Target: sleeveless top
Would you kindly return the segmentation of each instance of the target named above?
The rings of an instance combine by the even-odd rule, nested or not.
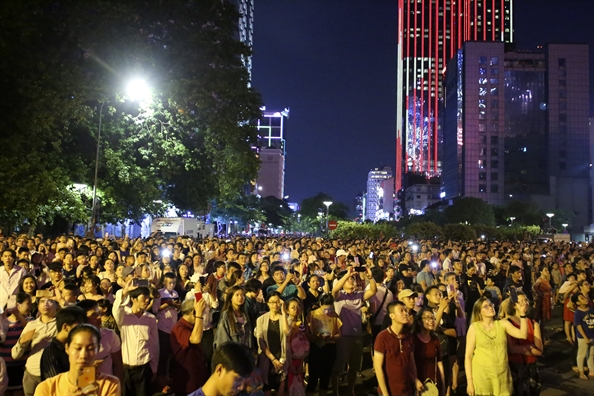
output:
[[[528,334],[527,339],[524,340],[511,337],[510,338],[513,345],[529,345],[534,344],[534,328],[532,320],[528,319],[527,321],[528,329]],[[536,363],[537,359],[535,356],[530,356],[519,354],[515,354],[509,353],[508,357],[508,361],[513,363],[524,364]],[[511,323],[517,328],[521,327],[510,319],[506,319]]]

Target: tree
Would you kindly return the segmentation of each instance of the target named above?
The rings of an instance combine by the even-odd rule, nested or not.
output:
[[[325,217],[326,211],[326,205],[322,202],[327,201],[333,202],[329,209],[329,216],[339,220],[344,220],[348,218],[349,209],[347,205],[343,203],[334,201],[330,195],[321,192],[314,196],[304,199],[301,204],[300,213],[304,216],[311,218],[316,218],[321,211]]]
[[[482,224],[491,226],[495,226],[495,219],[493,207],[481,199],[472,197],[465,197],[455,200],[453,205],[446,207],[444,215],[446,223],[455,223]]]
[[[44,205],[63,210],[64,190],[75,183],[92,185],[98,121],[103,119],[98,189],[101,196],[102,220],[138,219],[145,214],[158,213],[161,207],[159,201],[172,203],[181,211],[202,212],[212,199],[234,200],[244,184],[255,178],[259,162],[251,148],[256,141],[256,130],[249,122],[260,117],[261,98],[248,84],[248,74],[241,60],[241,55],[248,55],[249,49],[234,38],[239,15],[232,3],[215,0],[170,0],[166,2],[143,0],[82,2],[74,0],[61,1],[40,0],[33,2],[3,2],[1,6],[0,61],[3,94],[0,98],[0,143],[4,150],[0,163],[0,219],[15,224],[23,220],[48,218]],[[154,89],[152,100],[140,106],[127,99],[123,92],[124,80],[135,74],[145,75]]]
[[[441,227],[433,223],[429,222],[422,222],[420,223],[415,223],[408,225],[405,229],[405,235],[407,238],[411,238],[419,240],[427,240],[442,239],[444,235],[443,231]]]

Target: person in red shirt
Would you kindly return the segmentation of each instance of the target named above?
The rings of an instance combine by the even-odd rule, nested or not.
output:
[[[413,339],[409,329],[409,316],[407,307],[401,301],[392,301],[387,308],[391,322],[391,326],[380,332],[376,338],[374,345],[373,363],[381,394],[385,396],[411,396],[425,389],[423,384],[417,377],[416,362],[415,364]]]
[[[172,379],[173,391],[178,395],[186,395],[201,387],[209,377],[205,355],[201,344],[203,332],[203,313],[206,305],[204,299],[196,300],[193,298],[185,301],[182,305],[182,318],[173,326],[170,336],[172,355],[170,374]]]

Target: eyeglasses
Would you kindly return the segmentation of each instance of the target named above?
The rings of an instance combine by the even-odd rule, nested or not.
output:
[[[423,319],[421,320],[426,321],[434,321],[437,319],[433,316],[425,316],[421,318]]]
[[[279,305],[280,303],[280,301],[269,301],[268,304],[273,305]]]

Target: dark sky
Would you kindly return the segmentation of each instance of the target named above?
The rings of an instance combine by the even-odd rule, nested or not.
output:
[[[368,170],[385,164],[395,168],[397,0],[255,0],[253,76],[253,85],[262,95],[268,110],[290,108],[287,144],[285,194],[290,196],[289,202],[299,202],[322,191],[352,208],[354,197],[365,189]],[[515,41],[518,49],[533,49],[549,42],[590,43],[590,69],[591,115],[594,108],[594,0],[514,0],[514,21]]]

